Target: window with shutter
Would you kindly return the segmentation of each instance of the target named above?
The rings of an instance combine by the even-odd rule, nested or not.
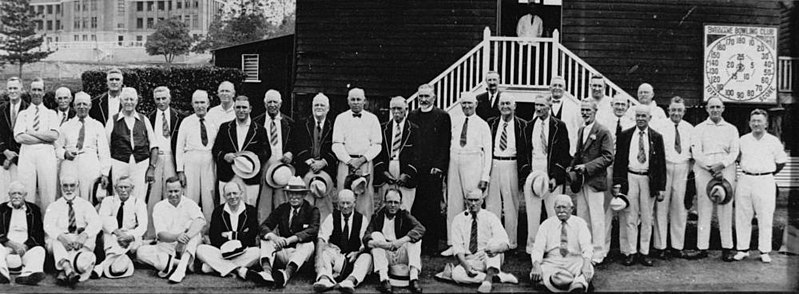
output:
[[[245,82],[251,82],[255,83],[260,82],[259,75],[259,54],[242,54],[242,70],[246,75]]]

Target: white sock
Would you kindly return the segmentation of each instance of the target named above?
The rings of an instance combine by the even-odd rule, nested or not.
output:
[[[380,281],[383,281],[388,280],[388,275],[387,270],[380,270],[379,273]]]

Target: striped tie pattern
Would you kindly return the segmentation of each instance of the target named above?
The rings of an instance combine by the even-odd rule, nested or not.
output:
[[[477,252],[478,248],[478,234],[477,217],[477,213],[472,213],[472,219],[471,230],[469,247],[469,251],[473,254]]]
[[[399,157],[400,148],[401,142],[401,128],[399,124],[397,124],[395,129],[394,132],[392,143],[392,158],[394,159],[398,159]]]
[[[639,135],[639,148],[638,152],[637,159],[640,163],[645,163],[646,161],[646,155],[644,146],[645,142],[644,140],[645,132],[640,130]]]
[[[503,127],[500,139],[499,148],[502,151],[506,150],[507,146],[507,130],[508,122],[504,122],[503,125]]]
[[[545,133],[545,125],[542,119],[540,127],[541,125],[540,139],[542,143],[544,153],[548,153],[548,139]]]
[[[40,121],[39,111],[39,107],[35,107],[35,114],[33,124],[33,128],[35,131],[39,131]]]
[[[568,237],[567,232],[566,221],[562,221],[561,228],[560,244],[559,249],[560,253],[562,257],[566,257],[567,256],[569,252],[568,247]]]
[[[277,146],[278,144],[278,137],[277,128],[274,120],[272,120],[270,124],[270,145],[273,146]]]
[[[68,230],[69,233],[75,233],[77,230],[75,213],[73,205],[73,200],[68,200],[67,203],[69,207],[68,214],[69,221]]]

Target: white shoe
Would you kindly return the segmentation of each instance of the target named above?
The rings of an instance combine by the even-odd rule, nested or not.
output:
[[[518,280],[513,274],[504,272],[499,272],[497,276],[498,276],[501,282],[504,283],[518,284],[519,282]]]
[[[746,252],[742,251],[738,251],[733,257],[734,260],[739,261],[740,261],[748,257],[749,257],[749,255],[748,251]]]
[[[765,263],[771,263],[772,261],[772,260],[768,253],[762,253],[760,256],[761,261]]]
[[[182,282],[182,281],[185,276],[185,270],[181,271],[182,270],[176,270],[169,278],[169,282],[175,283],[179,283]]]
[[[453,256],[454,254],[454,250],[452,246],[449,247],[449,248],[444,251],[440,253],[440,255],[446,257]]]
[[[492,283],[488,281],[483,281],[476,291],[479,293],[490,293],[492,289]]]
[[[340,291],[346,293],[354,293],[355,286],[351,280],[347,279],[345,279],[345,280],[339,283]]]

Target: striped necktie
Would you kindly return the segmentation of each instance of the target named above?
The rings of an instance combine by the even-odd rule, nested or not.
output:
[[[276,124],[274,119],[272,119],[270,125],[270,145],[273,146],[277,146],[278,144],[278,134]]]
[[[70,200],[66,201],[68,205],[68,221],[69,219],[68,232],[71,233],[75,233],[77,230],[76,220],[75,211],[73,205],[73,200]]]
[[[399,158],[399,156],[401,141],[401,134],[402,130],[400,125],[396,123],[396,127],[394,131],[392,145],[392,158],[396,160],[400,159]]]
[[[645,132],[640,130],[639,135],[639,148],[638,152],[637,159],[640,163],[645,163],[646,161],[646,155],[644,146],[645,142],[644,138],[645,136]]]
[[[505,151],[507,147],[507,130],[508,122],[504,122],[502,132],[500,137],[499,148],[501,151]]]
[[[39,111],[39,107],[37,106],[35,106],[35,114],[33,124],[33,128],[35,131],[39,131],[40,121]]]
[[[67,121],[68,117],[68,113],[66,112],[62,112],[62,117],[60,125],[62,125]]]

